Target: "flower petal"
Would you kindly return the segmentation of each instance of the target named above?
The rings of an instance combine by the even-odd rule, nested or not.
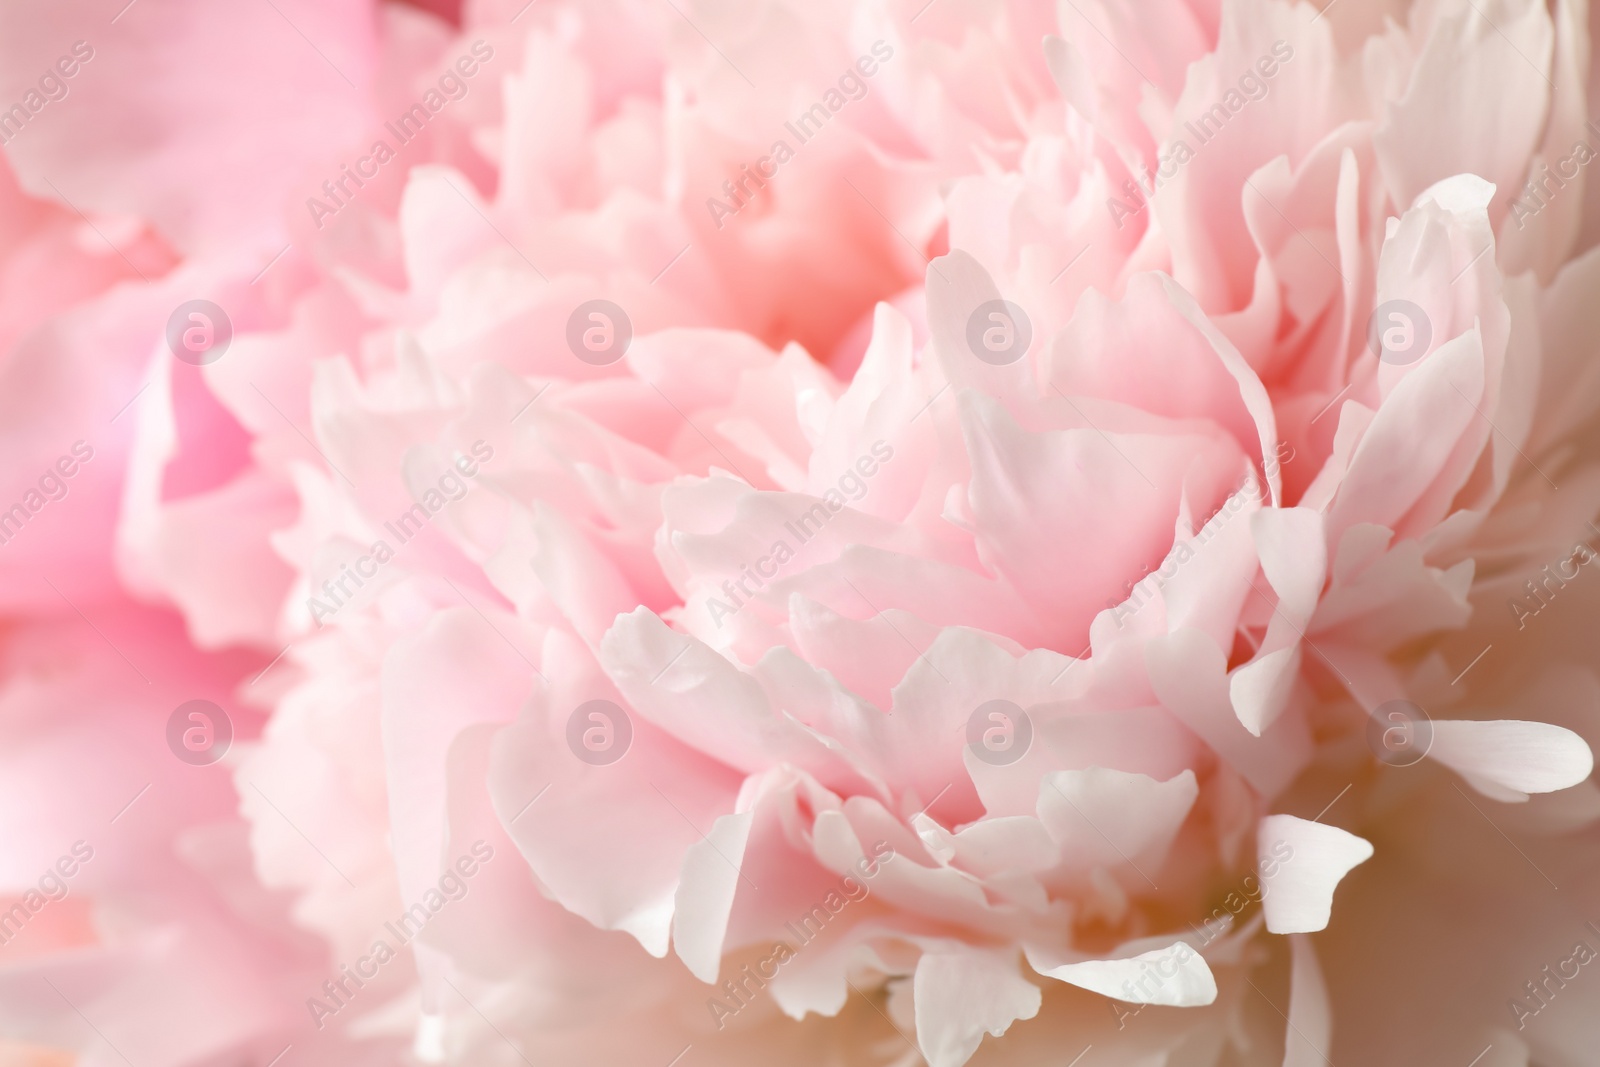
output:
[[[1330,917],[1334,891],[1339,882],[1349,871],[1373,855],[1373,846],[1364,839],[1335,827],[1282,814],[1262,818],[1258,834],[1258,857],[1263,869],[1274,863],[1277,869],[1261,902],[1268,931],[1281,934],[1311,932],[1326,928]],[[1292,851],[1286,860],[1277,846],[1284,845]]]

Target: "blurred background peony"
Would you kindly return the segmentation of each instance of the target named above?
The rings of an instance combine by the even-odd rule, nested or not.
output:
[[[1600,616],[1600,183],[1600,84],[1587,5],[1566,0],[906,0],[237,0],[4,0],[0,24],[0,1065],[259,1067],[380,1064],[877,1067],[1309,1067],[1339,1064],[1577,1067],[1600,1046],[1600,792],[1590,777],[1600,724],[1595,625]]]

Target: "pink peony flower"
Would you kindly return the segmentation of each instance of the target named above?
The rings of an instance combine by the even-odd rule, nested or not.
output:
[[[133,1062],[852,1064],[1581,1062],[1597,1040],[1585,965],[1600,952],[1592,853],[1600,692],[1586,641],[1600,548],[1600,388],[1585,356],[1597,262],[1587,20],[1561,4],[1186,3],[714,5],[628,0],[207,7],[151,3],[0,13],[0,102],[20,100],[0,178],[0,333],[7,411],[0,519],[7,791],[5,894],[21,931],[0,949],[5,1055]]]

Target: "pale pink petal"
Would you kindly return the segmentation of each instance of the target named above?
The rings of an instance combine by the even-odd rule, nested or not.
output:
[[[1264,864],[1272,848],[1281,845],[1292,850],[1292,856],[1280,864],[1270,890],[1263,898],[1262,905],[1268,930],[1280,934],[1315,932],[1328,926],[1335,889],[1347,872],[1373,856],[1373,846],[1365,840],[1339,828],[1286,815],[1273,815],[1262,818],[1258,832],[1258,851]]]

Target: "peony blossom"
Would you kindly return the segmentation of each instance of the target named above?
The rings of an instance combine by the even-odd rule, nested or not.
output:
[[[897,1065],[1454,1063],[1501,1067],[1584,1062],[1600,1044],[1595,855],[1600,689],[1588,636],[1600,605],[1600,380],[1591,366],[1600,218],[1586,168],[1600,153],[1589,18],[1571,4],[1258,0],[1034,3],[587,0],[88,5],[0,8],[0,612],[0,813],[0,1060],[30,1063]]]

